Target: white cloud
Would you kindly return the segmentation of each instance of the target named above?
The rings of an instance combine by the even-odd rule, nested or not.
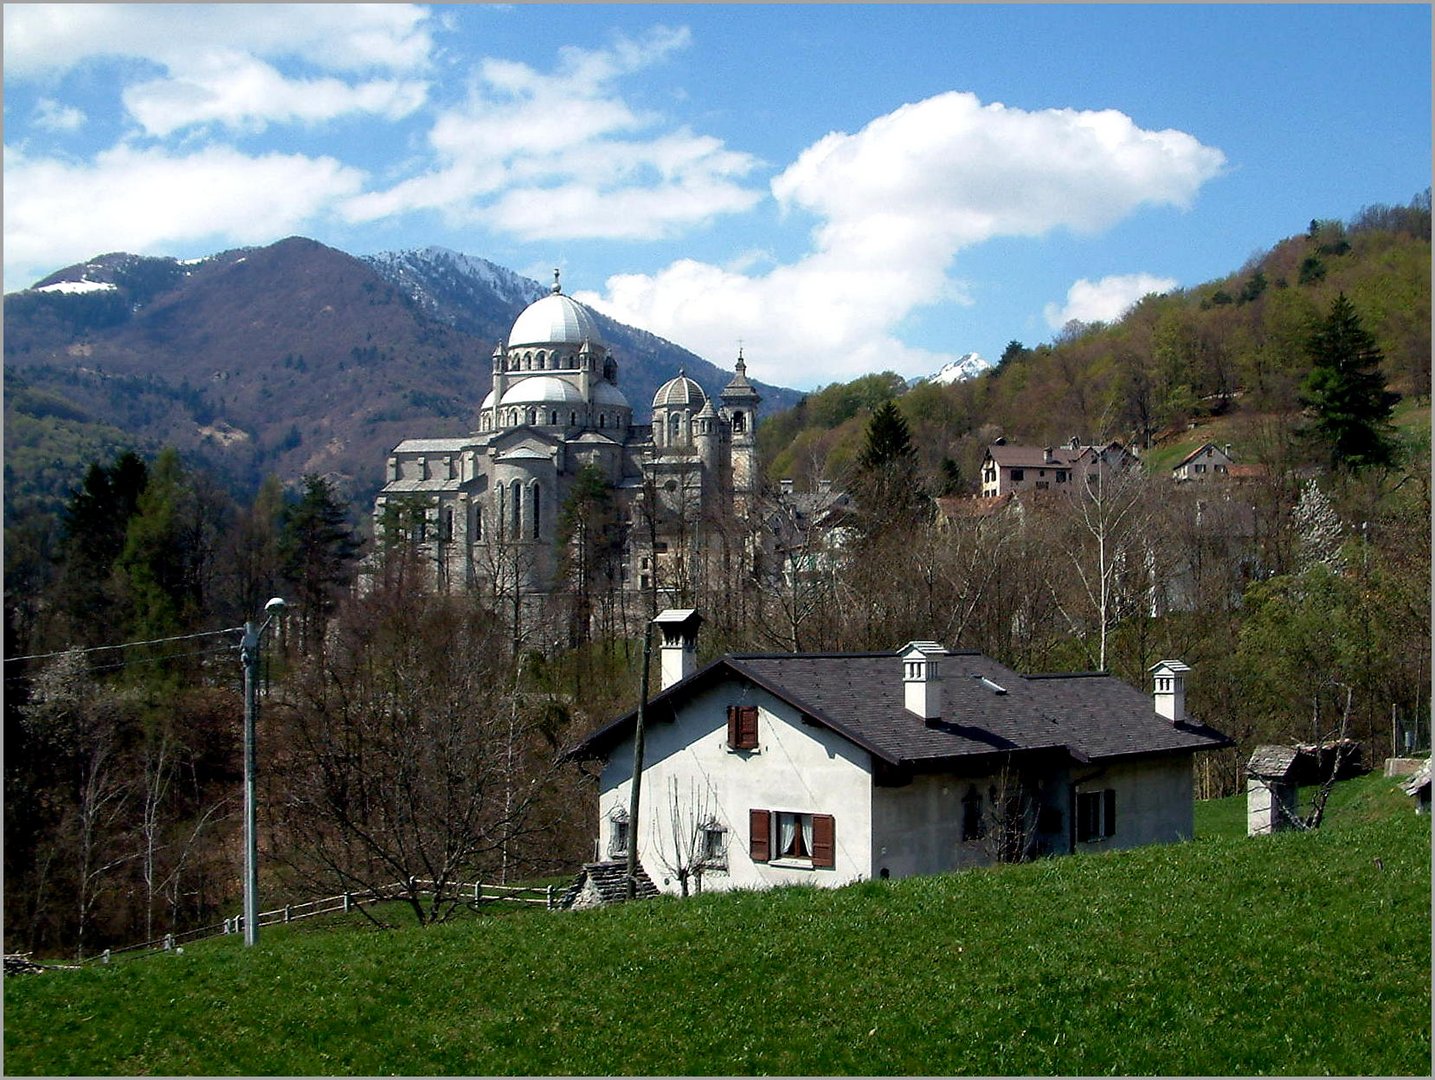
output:
[[[1146,206],[1188,206],[1203,184],[1224,169],[1225,155],[1180,131],[1144,131],[1119,112],[1028,111],[981,103],[971,94],[945,93],[881,116],[855,134],[831,133],[811,146],[772,182],[772,193],[786,211],[813,215],[812,250],[800,259],[756,277],[688,261],[653,274],[616,276],[593,302],[615,316],[716,357],[727,355],[735,338],[746,339],[753,373],[791,386],[828,382],[887,367],[907,375],[926,373],[952,357],[908,348],[893,337],[896,326],[914,309],[949,297],[957,286],[946,278],[952,259],[962,250],[995,237],[1038,237],[1059,229],[1095,234]]]
[[[557,70],[543,73],[516,61],[487,59],[477,67],[468,101],[439,115],[429,135],[438,165],[385,190],[357,196],[345,209],[350,221],[362,222],[416,210],[437,210],[456,223],[478,222],[523,239],[597,238],[652,239],[669,235],[722,214],[749,210],[762,196],[740,182],[758,165],[751,155],[726,149],[719,140],[682,128],[663,130],[663,117],[634,111],[613,86],[620,78],[663,61],[689,44],[688,31],[657,28],[639,40],[621,39],[607,50],[560,49]]]
[[[1044,314],[1048,325],[1059,330],[1073,320],[1083,323],[1116,322],[1140,299],[1150,293],[1166,293],[1177,287],[1177,280],[1142,273],[1108,276],[1096,281],[1080,279],[1069,288],[1064,306],[1049,302],[1045,307]]]
[[[177,77],[147,81],[128,87],[123,94],[124,105],[150,136],[164,137],[191,125],[218,123],[233,129],[256,131],[270,123],[299,122],[314,123],[357,112],[397,120],[421,107],[428,93],[423,81],[383,79],[352,83],[333,77],[311,78],[285,78],[272,65],[244,54],[216,48],[194,58]]]
[[[262,56],[301,56],[323,69],[336,71],[417,70],[426,65],[432,45],[425,8],[408,4],[101,4],[25,4],[4,6],[4,59],[7,78],[25,78],[68,69],[92,57],[117,56],[146,59],[162,66],[183,69],[206,42],[223,41],[228,47]]]
[[[35,125],[43,130],[54,132],[73,132],[83,127],[87,119],[85,113],[79,109],[65,105],[52,99],[45,98],[38,102],[34,120]]]
[[[193,125],[216,123],[254,132],[271,122],[321,121],[357,111],[393,119],[415,110],[425,99],[426,86],[416,79],[362,78],[361,73],[422,72],[433,48],[424,9],[411,5],[134,5],[78,4],[70,5],[7,5],[4,10],[6,79],[35,78],[67,70],[88,59],[109,56],[149,61],[163,73],[126,88],[123,102],[148,135],[163,137]],[[275,63],[281,60],[327,76],[281,74]]]
[[[268,242],[312,224],[336,200],[360,189],[363,174],[334,160],[276,153],[250,157],[228,148],[211,148],[187,155],[120,147],[99,154],[93,162],[80,164],[46,158],[33,158],[6,146],[4,169],[5,207],[5,276],[8,288],[29,283],[61,266],[107,251],[121,250],[144,254],[168,254],[167,248],[204,241],[233,245]]]

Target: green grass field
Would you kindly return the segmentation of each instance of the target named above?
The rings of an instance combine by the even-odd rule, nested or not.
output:
[[[668,899],[585,913],[524,912],[386,933],[274,928],[249,952],[234,937],[194,944],[185,953],[5,980],[6,1073],[323,1074],[1429,1074],[1431,1063],[1430,827],[1384,777],[1341,784],[1320,833],[1247,839],[1241,799],[1201,805],[1195,842],[826,891],[805,889]]]

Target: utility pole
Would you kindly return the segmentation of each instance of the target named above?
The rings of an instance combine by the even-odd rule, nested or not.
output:
[[[253,621],[245,621],[241,644],[241,659],[244,670],[244,820],[245,840],[243,928],[245,946],[255,946],[258,938],[258,856],[256,817],[256,741],[255,737],[260,639],[277,615],[281,615],[287,605],[282,598],[274,597],[264,607],[268,617],[257,629]]]
[[[645,622],[639,702],[637,710],[634,743],[634,763],[630,794],[626,879],[626,899],[636,900],[637,849],[641,781],[643,768],[645,711],[649,692],[649,673],[653,622]]]

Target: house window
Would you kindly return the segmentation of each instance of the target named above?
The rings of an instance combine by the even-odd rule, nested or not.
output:
[[[1011,469],[1011,478],[1012,482],[1020,482],[1024,480],[1024,469]]]
[[[835,818],[830,815],[752,809],[750,813],[749,853],[753,862],[768,862],[776,860],[819,868],[835,868]]]
[[[617,857],[626,856],[628,850],[629,822],[627,813],[621,810],[616,810],[609,817],[609,834],[608,853],[610,857]]]
[[[1068,474],[1066,470],[1056,470],[1056,483],[1065,483],[1068,478]]]
[[[1115,791],[1111,789],[1077,793],[1077,842],[1092,842],[1115,836]]]
[[[1197,463],[1194,467],[1194,471],[1199,474],[1206,472],[1207,466],[1202,463]]]
[[[738,750],[755,750],[758,746],[758,707],[754,705],[730,705],[727,711],[727,728],[728,748]]]
[[[1035,484],[1036,490],[1049,490],[1050,485],[1049,481],[1039,480]]]
[[[983,836],[982,817],[982,801],[980,793],[974,785],[970,785],[967,793],[962,800],[962,815],[961,840],[966,841],[979,839]]]
[[[704,825],[702,831],[702,860],[708,868],[724,868],[727,863],[727,829],[715,820]]]
[[[453,538],[453,510],[450,508],[445,508],[442,513],[439,539],[444,542],[450,542]]]

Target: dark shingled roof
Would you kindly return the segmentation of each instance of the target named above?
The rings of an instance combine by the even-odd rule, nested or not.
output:
[[[671,716],[685,696],[724,677],[737,677],[768,690],[814,721],[842,735],[890,766],[915,768],[934,767],[989,754],[1054,752],[1083,761],[1194,751],[1229,745],[1231,740],[1215,730],[1191,722],[1174,725],[1154,712],[1153,698],[1109,675],[1096,673],[1024,676],[975,651],[958,651],[940,657],[943,708],[941,719],[928,722],[906,709],[901,662],[895,653],[733,655],[722,658],[653,698],[648,714],[656,720]],[[628,713],[595,731],[569,752],[576,757],[600,757],[632,733],[636,713]]]

